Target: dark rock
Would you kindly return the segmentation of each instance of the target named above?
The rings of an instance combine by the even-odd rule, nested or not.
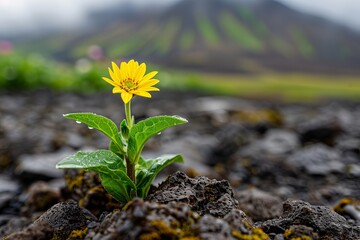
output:
[[[293,225],[288,229],[286,229],[283,235],[286,239],[305,239],[318,240],[319,238],[318,234],[316,232],[315,233],[313,228],[302,225]]]
[[[49,186],[46,182],[39,181],[34,183],[29,187],[27,195],[28,195],[27,200],[24,207],[21,212],[25,213],[26,211],[26,215],[29,215],[34,212],[38,211],[42,211],[46,210],[52,206],[60,201],[60,192],[55,190]]]
[[[0,196],[0,213],[1,211],[9,202],[10,201],[15,197],[15,194],[13,193],[1,193]]]
[[[100,178],[96,172],[92,171],[87,171],[74,169],[65,170],[66,188],[63,189],[62,195],[66,198],[72,199],[77,201],[80,207],[84,207],[96,216],[100,216],[104,211],[109,212],[117,208],[120,208],[120,204],[107,193],[101,184]]]
[[[162,203],[168,203],[174,201],[188,203],[192,210],[198,212],[201,216],[207,213],[217,217],[222,217],[224,216],[237,206],[237,202],[234,198],[233,192],[227,180],[218,181],[202,177],[190,178],[181,172],[178,172],[170,176],[169,176],[167,180],[160,184],[147,198],[147,200]]]
[[[264,222],[255,224],[256,226],[261,228],[267,233],[273,233],[277,234],[284,233],[284,229],[288,229],[296,225],[302,225],[313,229],[313,232],[318,233],[320,239],[337,239],[341,240],[356,239],[360,239],[360,226],[349,225],[345,218],[325,206],[315,206],[300,200],[286,200],[283,205],[283,213],[281,217],[277,219],[268,220]]]
[[[107,215],[103,221],[96,227],[90,230],[85,239],[90,240],[111,239],[127,239],[129,240],[142,239],[212,239],[217,240],[238,238],[236,239],[251,239],[268,240],[267,235],[260,229],[253,228],[250,224],[242,222],[247,219],[245,214],[238,210],[234,209],[222,219],[207,214],[201,216],[191,210],[187,204],[176,202],[171,202],[166,205],[152,202],[145,202],[139,199],[135,199],[127,204],[124,211],[115,211]]]
[[[247,143],[250,139],[250,133],[248,129],[244,125],[237,123],[230,124],[220,129],[220,131],[215,134],[217,140],[217,144],[209,152],[207,159],[207,165],[213,166],[219,163],[225,164],[223,160],[228,158],[233,154],[242,146]]]
[[[150,152],[145,150],[142,155],[147,159],[155,158],[159,156],[168,154],[181,153],[181,154],[185,160],[183,164],[175,164],[171,165],[162,171],[154,182],[156,184],[164,180],[169,175],[177,171],[180,171],[195,175],[200,175],[214,178],[219,177],[212,168],[206,165],[206,160],[211,149],[216,145],[216,141],[214,137],[210,136],[201,136],[197,134],[191,134],[183,136],[179,136],[178,138],[167,141],[161,144],[159,148]],[[161,135],[167,135],[165,133]]]
[[[294,132],[286,130],[276,129],[272,129],[274,130],[269,130],[262,141],[262,148],[265,154],[287,154],[291,153],[297,149],[300,145],[300,143],[298,137]]]
[[[226,215],[225,215],[223,219],[230,224],[231,227],[235,229],[240,229],[244,228],[245,221],[249,226],[251,226],[253,225],[252,219],[247,216],[242,210],[238,209],[233,209]]]
[[[57,237],[56,239],[66,239],[70,233],[74,230],[83,229],[87,227],[87,222],[97,219],[87,210],[81,208],[77,205],[75,201],[67,201],[55,205],[46,212],[39,217],[35,222],[23,230],[13,234],[8,237],[10,239],[52,239],[53,235]],[[25,236],[28,236],[28,238],[21,238]]]
[[[87,210],[79,207],[77,203],[72,200],[67,201],[59,203],[55,205],[39,217],[35,222],[40,222],[44,221],[50,223],[51,227],[52,225],[56,231],[62,231],[65,233],[69,232],[72,229],[77,229],[85,227],[87,221],[97,219]]]
[[[195,236],[199,233],[192,231],[192,225],[199,217],[199,215],[191,211],[188,205],[174,202],[167,205],[159,204],[157,203],[145,202],[139,199],[135,199],[129,203],[124,211],[115,211],[106,216],[102,223],[88,234],[85,239],[99,240],[102,239],[155,239],[178,239],[181,237],[188,237]]]
[[[334,116],[330,116],[327,114],[318,115],[307,119],[307,120],[300,123],[297,129],[301,136],[301,143],[312,143],[321,142],[329,145],[333,145],[337,136],[343,131],[340,124],[338,119]]]
[[[0,193],[15,193],[19,191],[20,190],[20,186],[17,182],[12,179],[10,179],[6,177],[0,176]]]
[[[312,145],[305,148],[295,153],[288,158],[287,157],[286,163],[291,167],[296,168],[301,171],[302,170],[309,174],[316,175],[326,175],[333,172],[340,172],[344,171],[344,165],[341,161],[341,156],[339,152],[330,148],[325,145],[321,144],[315,144],[317,145]]]
[[[248,190],[242,191],[235,196],[239,203],[239,208],[243,210],[252,220],[257,221],[263,221],[269,219],[275,218],[280,216],[282,212],[282,200],[279,198],[274,196],[255,188],[253,188]]]
[[[48,180],[56,178],[61,178],[63,175],[63,170],[57,169],[55,167],[58,162],[66,157],[70,156],[70,155],[74,154],[74,151],[65,150],[55,153],[42,154],[34,155],[24,155],[19,158],[18,165],[15,171],[16,175],[28,184],[37,180]]]
[[[242,156],[249,157],[257,159],[266,157],[267,158],[283,158],[287,155],[295,151],[299,146],[299,141],[295,133],[289,131],[283,130],[269,130],[265,135],[263,139],[261,139],[254,141],[250,144],[241,149],[240,153]]]
[[[13,233],[21,230],[30,224],[31,224],[31,220],[29,218],[23,217],[17,217],[6,215],[7,216],[1,215],[1,219],[0,224],[1,222],[0,233],[0,237],[4,237]],[[2,223],[4,222],[5,224]]]
[[[216,218],[210,215],[206,214],[199,220],[197,228],[199,229],[201,239],[217,240],[218,239],[230,239],[232,235],[231,234],[231,229],[229,225],[225,220]]]
[[[336,147],[342,151],[345,152],[351,152],[357,155],[360,155],[360,139],[358,138],[351,137],[347,136],[341,136],[343,137],[339,137],[336,141]]]
[[[246,125],[251,127],[256,133],[262,134],[266,133],[269,129],[282,126],[283,122],[283,118],[280,112],[276,109],[269,108],[265,107],[251,107],[253,108],[243,109],[232,113],[232,120],[238,121]]]
[[[18,239],[25,240],[46,240],[53,239],[54,235],[54,228],[47,222],[38,222],[30,225],[23,230],[9,235],[9,236],[5,237],[6,240],[20,240]],[[56,238],[59,239],[66,239],[64,238]]]

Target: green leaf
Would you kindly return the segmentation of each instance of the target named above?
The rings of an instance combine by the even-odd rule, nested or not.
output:
[[[70,119],[74,120],[79,123],[83,123],[102,132],[103,133],[113,141],[118,147],[119,150],[120,148],[124,154],[125,150],[118,132],[119,131],[116,124],[111,120],[110,119],[103,116],[92,113],[68,113],[70,114],[65,114],[64,117]]]
[[[184,161],[182,156],[180,155],[165,155],[152,160],[145,160],[142,158],[140,158],[137,166],[136,173],[136,179],[137,195],[142,198],[145,198],[147,195],[151,185],[158,173],[166,167],[171,164],[177,162],[182,162]]]
[[[125,139],[128,139],[129,132],[129,128],[128,127],[125,119],[121,122],[120,126],[120,130],[122,135]]]
[[[99,173],[102,184],[107,192],[113,196],[117,201],[124,203],[126,203],[131,200],[136,196],[136,187],[132,180],[127,176],[126,172],[118,170],[114,170],[109,173],[111,174],[99,172],[101,173]]]
[[[136,164],[140,156],[142,150],[145,144],[149,138],[155,135],[160,133],[164,130],[170,127],[186,123],[188,122],[187,120],[178,116],[157,116],[155,117],[148,118],[139,122],[132,127],[129,134],[128,147],[128,156],[131,161]]]
[[[88,170],[92,170],[96,168],[100,168],[107,167],[111,169],[119,169],[126,170],[126,168],[123,160],[119,158],[119,156],[108,150],[98,150],[94,152],[86,152],[80,151],[75,154],[71,156],[67,157],[59,162],[56,166],[56,168],[64,169],[65,168],[79,168]]]
[[[124,158],[125,155],[123,151],[124,151],[123,147],[120,147],[112,141],[110,141],[109,145],[109,149],[114,153],[118,155],[119,157]]]
[[[86,170],[92,170],[98,172],[100,177],[102,181],[102,184],[108,193],[110,193],[114,198],[120,202],[126,203],[133,198],[136,191],[136,186],[127,175],[124,160],[110,150],[100,150],[93,152],[79,152],[60,161],[55,167],[62,169],[67,168],[80,168]]]

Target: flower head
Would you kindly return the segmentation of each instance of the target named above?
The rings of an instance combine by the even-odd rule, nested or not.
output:
[[[103,79],[114,87],[112,91],[114,93],[120,93],[121,97],[125,104],[129,102],[134,95],[151,98],[149,91],[159,91],[159,89],[153,86],[159,82],[159,80],[152,78],[159,72],[153,71],[145,75],[146,69],[146,64],[144,63],[139,64],[137,61],[131,60],[128,63],[124,62],[121,63],[119,67],[116,63],[112,62],[112,68],[113,69],[109,68],[109,72],[111,79],[103,77]]]

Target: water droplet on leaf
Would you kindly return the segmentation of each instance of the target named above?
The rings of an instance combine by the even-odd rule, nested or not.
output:
[[[88,127],[88,129],[92,130],[94,128],[92,127]]]
[[[81,124],[83,122],[77,121],[76,122],[76,123]]]

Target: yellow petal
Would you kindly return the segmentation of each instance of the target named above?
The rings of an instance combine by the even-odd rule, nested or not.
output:
[[[158,88],[154,87],[146,87],[148,88],[143,88],[140,90],[145,91],[160,91]]]
[[[140,82],[144,82],[149,80],[153,78],[158,72],[156,71],[152,71],[154,72],[151,72],[145,75]]]
[[[129,74],[128,76],[131,78],[134,78],[135,77],[135,73],[136,69],[135,70],[136,65],[134,60],[133,59],[128,62]]]
[[[103,80],[115,87],[119,86],[112,80],[105,77],[102,77]]]
[[[123,80],[124,80],[128,78],[129,76],[128,64],[126,62],[122,62],[120,67],[120,71],[123,75],[124,76],[120,79]]]
[[[114,93],[121,93],[125,91],[121,88],[117,86],[113,88],[112,93],[116,94]]]
[[[140,81],[143,77],[146,71],[146,64],[144,63],[142,63],[137,69],[135,76],[135,81],[140,82]]]
[[[121,95],[121,97],[125,104],[129,102],[131,99],[133,95],[133,94],[125,92],[122,92]]]
[[[112,80],[117,83],[119,82],[119,80],[113,71],[109,68],[108,69],[109,73]]]
[[[144,91],[138,91],[140,90],[133,92],[134,94],[140,96],[144,97],[151,98],[151,96],[148,92]]]
[[[122,62],[119,68],[119,74],[118,74],[120,82],[127,78],[127,75],[125,73],[125,69],[124,64],[126,64]]]
[[[115,62],[112,62],[112,69],[115,73],[119,71],[119,68]]]
[[[139,66],[139,64],[136,60],[135,62],[135,68],[136,70]]]
[[[139,88],[149,87],[154,85],[158,83],[160,81],[156,79],[152,79],[147,81],[142,81],[139,85],[138,84]]]
[[[119,75],[120,71],[120,70],[118,66],[115,62],[112,62],[112,69],[114,74],[118,79],[119,81],[121,79],[120,74]]]

